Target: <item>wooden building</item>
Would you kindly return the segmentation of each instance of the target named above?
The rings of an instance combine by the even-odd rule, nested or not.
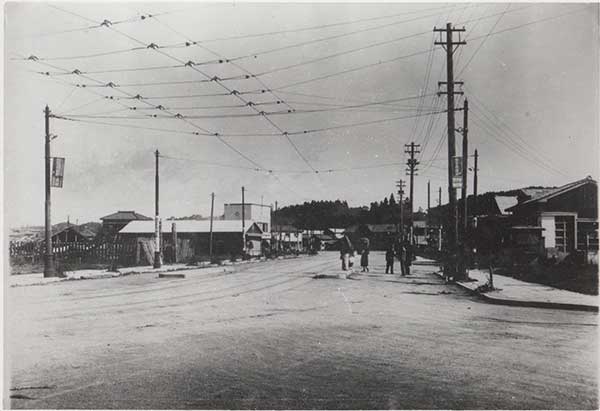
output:
[[[514,225],[519,225],[527,227],[538,227],[542,229],[543,247],[547,256],[561,259],[575,251],[587,252],[592,260],[595,257],[597,263],[598,243],[598,201],[597,182],[590,177],[582,179],[551,190],[545,190],[521,201],[507,210],[513,213],[512,218]]]
[[[204,220],[167,220],[162,222],[161,247],[166,262],[182,262],[192,259],[206,259],[209,255],[210,233],[210,221]],[[246,240],[245,249],[246,254],[253,256],[261,255],[262,230],[257,224],[251,221],[245,221],[245,233],[242,237],[242,220],[213,220],[213,256],[220,258],[242,257],[244,250],[243,236]],[[131,239],[143,244],[152,243],[155,229],[153,221],[137,220],[129,223],[119,231],[120,236],[125,240]],[[174,240],[175,236],[177,240],[176,245]]]
[[[93,240],[96,235],[88,230],[83,230],[79,227],[75,225],[69,225],[57,231],[53,232],[51,238],[53,244],[62,244],[84,242],[88,242]]]

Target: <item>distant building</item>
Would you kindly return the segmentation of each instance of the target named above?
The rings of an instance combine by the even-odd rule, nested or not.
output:
[[[84,230],[77,226],[73,225],[70,225],[52,233],[51,239],[53,244],[62,244],[92,241],[96,234],[87,230]]]
[[[301,251],[303,247],[303,230],[297,228],[291,225],[275,225],[272,230],[271,235],[272,242],[276,248],[279,243],[280,249],[285,250]]]
[[[174,223],[177,235],[178,262],[194,257],[200,258],[209,256],[210,234],[210,221],[204,220],[176,220],[163,221],[161,238],[163,243],[163,252],[174,246],[172,228]],[[244,245],[242,239],[242,220],[214,220],[212,229],[213,235],[213,256],[221,256],[242,255]],[[126,240],[148,241],[154,239],[154,221],[137,220],[129,223],[119,231],[120,236]],[[246,251],[249,255],[261,255],[261,249],[262,231],[259,225],[252,221],[246,221],[245,227]]]
[[[116,234],[131,221],[153,221],[153,219],[151,218],[135,212],[136,211],[118,211],[118,212],[99,218],[102,222],[102,230],[104,234]]]
[[[251,221],[257,224],[265,234],[271,233],[271,206],[251,203],[244,203],[244,216],[245,220]],[[224,204],[224,220],[242,220],[242,203],[230,203],[228,204]]]
[[[393,243],[397,236],[397,225],[393,224],[358,224],[347,228],[343,233],[348,237],[355,248],[360,244],[360,238],[369,238],[370,248],[373,250],[385,250]]]

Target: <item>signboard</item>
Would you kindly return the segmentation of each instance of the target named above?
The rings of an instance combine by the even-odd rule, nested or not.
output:
[[[454,188],[461,188],[462,186],[462,178],[463,170],[462,157],[458,156],[456,156],[452,158],[452,179]]]
[[[55,157],[51,157],[51,187],[57,187],[62,188],[63,184],[64,170],[65,158]]]

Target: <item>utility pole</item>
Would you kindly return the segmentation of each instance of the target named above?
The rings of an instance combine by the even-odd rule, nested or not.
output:
[[[430,189],[430,180],[428,180],[427,187],[427,212],[429,215],[430,207],[430,200],[431,196]]]
[[[281,249],[281,235],[279,227],[276,223],[275,228],[277,236],[277,251],[279,252]],[[278,203],[279,202],[275,201],[275,213],[277,213],[278,209]],[[275,219],[275,214],[274,217]]]
[[[51,179],[50,139],[51,141],[49,120],[51,115],[49,107],[46,105],[44,112],[45,116],[45,242],[44,265],[44,277],[52,277],[56,276],[56,272],[54,262],[51,234],[51,184],[50,177]]]
[[[438,194],[438,206],[441,206],[442,200],[442,189],[443,188],[439,187]]]
[[[455,92],[454,85],[463,83],[454,81],[453,58],[453,54],[458,46],[466,44],[466,42],[460,40],[460,32],[467,31],[463,28],[461,29],[453,28],[451,23],[447,23],[446,28],[442,29],[434,28],[434,32],[440,32],[440,41],[435,41],[434,45],[441,45],[446,52],[447,62],[447,77],[446,82],[439,82],[439,85],[446,84],[446,92],[438,91],[438,95],[447,94],[448,147],[448,190],[449,196],[448,251],[449,259],[446,268],[445,278],[452,277],[456,278],[461,275],[457,271],[457,247],[458,243],[457,210],[456,193],[453,180],[454,174],[455,149],[455,115],[454,98],[455,94],[463,94],[463,92]],[[459,41],[453,41],[453,32],[459,32]],[[446,39],[444,42],[441,35],[446,32]]]
[[[155,246],[154,261],[153,268],[161,268],[160,254],[161,256],[160,243],[160,229],[159,206],[159,157],[160,153],[157,149],[155,152]]]
[[[476,217],[478,212],[477,204],[477,200],[478,178],[478,151],[479,150],[475,149],[474,154],[474,171],[473,184],[474,204],[473,213]]]
[[[411,155],[407,162],[408,169],[406,170],[410,178],[410,214],[409,219],[410,223],[409,230],[410,240],[410,244],[413,245],[414,244],[413,233],[413,216],[414,208],[413,210],[414,198],[414,175],[415,171],[419,171],[416,168],[419,163],[419,161],[415,159],[415,154],[421,153],[419,152],[420,145],[413,142],[409,144],[405,145],[405,153]]]
[[[242,213],[241,211],[242,217],[242,251],[245,252],[246,243],[245,240],[245,189],[243,185],[242,187]]]
[[[463,201],[462,218],[462,223],[460,239],[460,248],[459,252],[460,258],[460,262],[458,266],[458,271],[461,276],[466,276],[467,270],[466,254],[468,222],[468,197],[467,186],[468,154],[468,101],[465,97],[463,108],[463,126],[460,130],[463,136],[462,147],[462,177],[461,196]]]
[[[463,159],[462,168],[462,182],[461,193],[464,204],[463,205],[463,244],[466,240],[466,236],[468,224],[468,211],[467,196],[468,198],[467,186],[468,154],[468,101],[465,97],[463,109],[463,124],[462,133],[463,137],[462,148],[462,155]]]
[[[400,233],[402,241],[404,237],[404,220],[403,222],[404,206],[403,197],[404,193],[405,181],[401,180],[398,180],[397,183],[399,199],[400,207]]]
[[[210,223],[209,244],[209,254],[210,260],[212,263],[213,247],[213,230],[214,202],[215,192],[211,193],[211,206]]]

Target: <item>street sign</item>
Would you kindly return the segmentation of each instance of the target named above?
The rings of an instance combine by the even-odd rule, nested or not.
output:
[[[452,179],[454,188],[462,188],[462,178],[463,170],[462,157],[460,156],[456,156],[452,158]]]
[[[65,158],[56,157],[52,157],[51,178],[51,187],[57,187],[62,188],[63,186],[64,170]]]

